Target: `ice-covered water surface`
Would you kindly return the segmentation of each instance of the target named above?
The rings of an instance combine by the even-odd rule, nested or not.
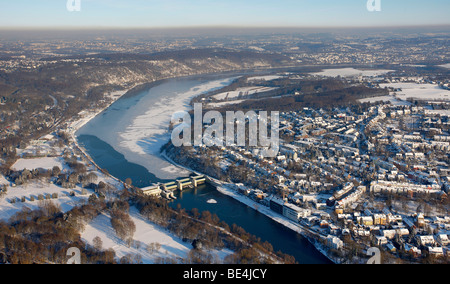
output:
[[[161,157],[159,153],[161,147],[169,141],[170,137],[169,127],[172,115],[177,112],[191,109],[190,102],[192,98],[213,90],[229,85],[237,77],[229,77],[217,79],[204,79],[182,78],[170,80],[134,96],[120,99],[100,115],[93,119],[77,132],[77,135],[92,135],[97,137],[110,145],[118,152],[124,155],[127,161],[143,166],[160,179],[174,179],[187,175],[185,171],[171,164]]]

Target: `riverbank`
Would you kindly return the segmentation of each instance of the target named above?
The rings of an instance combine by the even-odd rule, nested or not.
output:
[[[291,236],[289,241],[295,241],[294,239],[298,237],[291,237],[294,236],[305,236],[308,234],[306,232],[299,229],[293,222],[289,223],[284,217],[275,215],[266,208],[265,207],[255,203],[255,207],[251,204],[247,206],[258,212],[256,215],[259,214],[263,215],[275,223],[280,227],[287,228],[289,232],[292,232],[292,236]],[[325,252],[319,245],[312,240],[306,237],[301,243],[305,242],[305,244],[298,245],[294,244],[300,251],[304,251],[311,255],[318,255],[311,258],[310,261],[314,262],[319,259],[323,258],[323,256],[328,259]],[[109,127],[111,119],[118,115],[118,110],[121,110],[120,106],[122,106],[122,109],[128,109],[132,104],[129,105],[125,104],[121,104],[121,105],[113,109],[107,111],[111,117],[106,116],[98,117],[103,120],[106,120],[107,123],[96,125],[97,129],[99,127],[105,127],[104,132],[107,130],[110,132],[114,132],[115,130]],[[103,112],[107,107],[90,114],[85,113],[81,119],[79,119],[79,122],[73,124],[71,130],[74,135],[82,126],[83,126]],[[243,196],[239,196],[241,198],[236,198],[237,196],[230,196],[232,189],[228,188],[228,191],[219,191],[223,188],[226,188],[226,185],[221,185],[217,192],[224,196],[231,197],[230,199],[238,201],[239,204],[246,204],[242,201],[248,202],[253,201],[247,198],[245,199],[239,199],[245,197]],[[180,165],[171,160],[168,160],[167,157],[164,157],[164,154],[160,154],[160,147],[157,154],[169,164],[174,166],[182,171],[195,172]],[[183,85],[189,89],[193,87],[188,85],[191,83]],[[272,242],[279,240],[280,236],[276,238],[272,239]],[[166,139],[165,137],[163,142],[166,144],[170,136]],[[152,162],[148,155],[144,157],[150,161],[146,162]],[[284,251],[288,253],[290,249],[285,247]],[[260,236],[264,236],[266,234],[264,232],[260,232]],[[319,262],[328,263],[328,262],[324,260],[320,260]],[[112,104],[119,98],[119,96],[110,104]],[[128,120],[133,121],[133,116]],[[187,100],[192,96],[186,96]],[[141,104],[142,107],[145,107],[145,104]],[[209,84],[202,82],[206,86]],[[135,111],[132,107],[130,111]],[[192,89],[192,91],[198,91],[199,89],[196,90]],[[140,159],[145,158],[141,155]],[[258,211],[257,209],[261,210],[266,209],[263,211]],[[202,89],[210,89],[206,87]],[[151,122],[147,120],[147,124]],[[303,259],[301,255],[299,259]],[[311,262],[306,261],[307,264]],[[159,84],[158,87],[162,87]],[[310,259],[307,256],[306,259]],[[96,128],[91,126],[90,126],[92,128]],[[104,141],[107,143],[109,141]],[[95,129],[93,130],[100,131]],[[245,226],[242,227],[245,229]],[[305,249],[302,247],[305,246]],[[100,138],[103,136],[99,136]],[[167,91],[163,92],[166,93]]]
[[[136,225],[136,232],[133,238],[135,245],[130,246],[116,237],[112,232],[110,225],[110,216],[103,213],[93,221],[86,225],[86,229],[82,234],[82,239],[87,243],[94,245],[93,240],[96,236],[100,237],[103,242],[104,248],[112,249],[116,252],[119,259],[124,256],[138,256],[144,264],[150,264],[157,263],[158,259],[163,259],[169,257],[175,260],[182,260],[187,258],[190,250],[194,247],[179,238],[169,231],[142,218],[133,206],[130,215],[133,221]],[[102,113],[108,106],[91,113],[82,115],[82,117],[71,123],[70,133],[74,140],[73,144],[86,158],[99,171],[119,182],[126,188],[127,186],[124,182],[120,180],[108,173],[104,173],[103,169],[93,160],[86,150],[79,145],[77,140],[75,134],[81,127]],[[208,251],[214,257],[223,262],[225,258],[235,252],[228,249]],[[148,253],[147,247],[154,245],[160,248],[156,252]],[[275,263],[279,263],[277,256],[271,254],[266,257],[272,258]],[[237,239],[237,237],[218,227],[216,229],[221,231]],[[239,239],[238,242],[246,243]],[[79,127],[73,127],[74,124]]]
[[[130,207],[130,217],[136,227],[136,232],[134,233],[132,245],[130,245],[116,236],[111,226],[111,216],[104,212],[87,224],[85,229],[81,233],[81,237],[84,242],[92,246],[96,245],[94,239],[99,237],[103,243],[103,249],[112,249],[116,254],[117,262],[123,257],[137,260],[136,263],[149,264],[157,264],[167,259],[175,261],[183,261],[189,257],[189,253],[193,248],[192,244],[183,240],[171,232],[164,228],[143,218],[135,207]],[[113,98],[107,106],[93,110],[80,113],[80,117],[68,123],[68,125],[65,129],[72,139],[71,147],[78,150],[84,157],[95,169],[98,176],[102,175],[109,178],[106,182],[114,186],[118,191],[130,187],[125,182],[107,172],[95,162],[86,149],[79,145],[76,135],[76,132],[96,117],[100,115],[119,99],[128,93],[129,89],[111,94]],[[223,262],[226,257],[234,253],[234,252],[228,249],[220,250],[208,250],[208,252],[219,261]]]
[[[223,185],[216,188],[221,193],[229,196],[243,203],[257,211],[263,214],[282,225],[290,229],[306,238],[320,252],[331,261],[336,264],[338,263],[335,259],[331,258],[326,248],[316,239],[312,238],[307,234],[311,234],[318,238],[324,239],[326,237],[313,232],[297,223],[294,222],[281,215],[280,215],[273,211],[269,208],[258,203],[245,196],[241,195],[234,190],[230,188],[225,185]]]
[[[126,188],[127,186],[125,182],[106,172],[101,168],[87,152],[82,146],[80,146],[76,137],[76,132],[96,117],[102,113],[118,100],[128,93],[128,92],[134,88],[133,86],[132,88],[120,91],[112,92],[108,94],[110,102],[106,106],[92,110],[86,110],[79,113],[79,117],[73,121],[69,121],[67,127],[62,129],[69,134],[72,140],[73,146],[76,149],[83,155],[85,159],[89,161],[96,169],[98,174],[102,174],[106,176],[115,181],[116,185],[124,186],[122,187]]]
[[[104,95],[109,97],[109,102],[105,107],[98,108],[91,110],[87,110],[81,111],[78,115],[79,117],[74,120],[67,122],[67,127],[63,129],[73,137],[75,136],[75,133],[92,120],[106,110],[113,104],[136,87],[132,87],[132,88],[120,91],[111,92]]]
[[[331,257],[328,252],[327,248],[322,245],[318,240],[318,238],[325,238],[327,237],[312,231],[298,223],[296,223],[289,219],[273,211],[269,208],[239,193],[233,189],[226,183],[208,176],[202,173],[179,164],[169,157],[165,151],[161,151],[161,156],[169,162],[185,170],[197,175],[205,175],[217,185],[213,186],[222,194],[230,197],[236,200],[271,219],[289,229],[299,234],[305,238],[323,255],[333,263],[338,264],[339,262]],[[311,238],[312,234],[316,238]]]

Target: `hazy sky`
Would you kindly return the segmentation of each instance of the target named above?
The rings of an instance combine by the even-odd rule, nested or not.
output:
[[[0,0],[0,28],[19,27],[50,27],[54,28],[75,27],[175,27],[204,26],[250,26],[277,27],[284,26],[321,27],[342,26],[351,27],[413,25],[450,25],[450,0],[380,0],[382,10],[378,12],[368,12],[367,7],[367,0],[190,0],[79,0],[81,5],[81,12],[69,12],[67,8],[67,0]]]

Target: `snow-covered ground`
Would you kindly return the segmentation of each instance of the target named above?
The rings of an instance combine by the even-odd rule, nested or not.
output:
[[[98,236],[102,241],[103,245],[103,249],[107,249],[112,248],[116,253],[118,259],[126,255],[140,255],[144,264],[154,264],[158,257],[163,258],[167,257],[179,259],[187,257],[190,250],[193,248],[191,244],[184,242],[179,238],[162,228],[142,218],[135,207],[130,207],[130,216],[136,226],[136,231],[133,237],[134,244],[129,246],[123,241],[117,237],[111,225],[111,217],[107,214],[102,214],[93,220],[85,229],[81,236],[86,243],[93,245],[93,239]],[[234,252],[227,250],[210,252],[221,260],[226,256]],[[159,249],[154,251],[146,249],[152,244],[159,244]]]
[[[251,95],[260,93],[270,91],[277,89],[278,88],[272,87],[268,87],[255,86],[251,87],[247,87],[239,88],[233,91],[221,93],[217,94],[212,97],[218,100],[233,99],[240,97],[238,96],[240,95]]]
[[[401,89],[402,91],[396,92],[399,99],[404,100],[411,99],[420,100],[441,101],[443,100],[450,101],[450,91],[441,88],[437,85],[431,84],[404,83],[389,83],[387,84],[380,84],[380,87],[383,88],[387,87],[390,88]]]
[[[192,247],[190,243],[185,243],[169,232],[142,218],[135,207],[130,209],[131,216],[136,226],[136,232],[134,236],[135,243],[130,248],[122,241],[116,237],[115,233],[111,226],[110,217],[106,214],[101,215],[88,224],[82,234],[82,238],[88,243],[93,244],[93,239],[98,235],[102,240],[104,249],[113,248],[118,258],[130,254],[141,254],[143,263],[154,263],[158,257],[186,257]],[[0,200],[0,220],[7,220],[15,214],[26,207],[32,210],[38,209],[43,203],[37,198],[41,195],[45,197],[57,193],[57,198],[47,199],[59,206],[64,213],[86,201],[94,191],[84,190],[78,186],[73,189],[65,189],[46,180],[31,180],[25,185],[14,186],[0,174],[0,185],[7,185],[7,193]],[[31,170],[41,168],[50,170],[55,166],[60,167],[63,172],[69,170],[62,156],[63,149],[58,148],[51,142],[44,145],[34,145],[18,151],[18,155],[27,154],[32,154],[43,147],[49,152],[58,153],[59,157],[20,158],[11,168],[18,171],[25,169]],[[80,113],[80,118],[73,121],[67,130],[73,134],[80,128],[104,110],[93,111]],[[98,177],[97,182],[103,181],[112,185],[120,191],[123,187],[119,182],[97,170],[93,165],[87,165],[88,172],[94,172]],[[227,250],[210,252],[220,260],[234,252]],[[161,245],[158,251],[150,252],[146,245],[158,243]],[[178,172],[181,170],[171,164],[163,170]],[[111,94],[115,100],[125,93],[125,91]],[[75,196],[71,196],[71,192],[75,193]]]
[[[250,77],[246,80],[249,81],[258,81],[262,80],[266,81],[270,81],[278,79],[285,77],[281,75],[267,75],[265,76],[260,76]]]
[[[59,147],[52,141],[38,140],[34,140],[36,141],[33,141],[23,149],[19,148],[16,149],[17,158],[18,157],[25,157],[46,156],[62,156],[63,154],[64,148]],[[52,140],[56,140],[53,136]]]
[[[58,198],[48,199],[55,204],[60,206],[62,211],[66,212],[70,210],[81,202],[85,202],[94,191],[89,190],[85,190],[86,195],[82,195],[84,189],[78,186],[73,189],[65,189],[49,181],[33,179],[26,184],[17,186],[5,179],[5,177],[0,175],[0,185],[7,185],[7,192],[4,196],[0,198],[0,219],[7,220],[13,215],[25,207],[33,210],[39,208],[40,201],[37,199],[40,195],[45,196],[51,196],[56,193]],[[28,146],[24,149],[17,149],[17,154],[20,158],[12,165],[11,169],[17,171],[21,171],[25,169],[32,170],[40,168],[48,170],[52,170],[54,166],[58,166],[64,172],[70,171],[68,165],[66,165],[62,156],[64,149],[71,148],[71,146],[58,147],[54,142],[57,138],[53,137],[54,141],[35,141],[36,143]],[[85,111],[80,113],[78,118],[69,123],[67,131],[73,133],[97,115],[103,111],[103,108],[88,112]],[[98,177],[97,182],[103,181],[120,189],[123,187],[117,181],[105,175],[99,171],[92,165],[87,165],[88,172],[94,172]],[[119,91],[107,95],[116,100],[128,91]],[[35,155],[38,151],[42,157],[30,158],[24,158],[28,155]],[[70,196],[71,191],[75,193],[75,196]],[[26,202],[21,202],[24,197]],[[11,203],[12,199],[17,202]],[[53,155],[50,157],[45,155]],[[51,135],[46,136],[51,137]]]
[[[98,115],[102,113],[105,109],[109,107],[108,105],[106,108],[89,111],[83,111],[79,113],[79,118],[69,123],[69,125],[68,129],[69,133],[74,134],[85,125],[94,118]],[[106,96],[110,98],[113,102],[117,100],[124,95],[131,89],[126,90],[118,91],[117,91],[106,94]]]
[[[370,77],[375,77],[386,74],[390,72],[393,72],[395,70],[360,70],[352,68],[341,68],[339,69],[326,69],[321,72],[313,73],[312,74],[312,75],[328,77],[338,77],[336,76],[347,77],[361,76]]]
[[[38,199],[40,195],[45,196],[51,196],[56,193],[58,197],[49,199],[55,204],[60,206],[62,211],[66,212],[70,210],[81,202],[85,202],[94,191],[86,189],[83,196],[83,187],[77,186],[73,189],[65,189],[47,180],[43,180],[35,179],[29,180],[27,184],[19,185],[15,185],[11,182],[6,180],[4,176],[0,175],[0,185],[7,185],[7,194],[0,198],[0,219],[7,220],[14,214],[23,208],[27,207],[33,210],[38,208],[40,203]],[[21,171],[25,169],[32,170],[40,168],[48,170],[52,170],[54,166],[58,166],[63,173],[71,171],[69,167],[64,161],[63,157],[40,157],[42,158],[19,159],[11,168],[16,171]],[[92,172],[97,175],[97,183],[102,181],[113,186],[119,190],[123,188],[122,184],[99,171],[92,165],[87,165],[87,173]],[[70,196],[71,191],[75,193],[75,196]],[[22,202],[22,198],[25,198],[25,202]],[[17,201],[14,203],[10,202],[13,200]]]
[[[450,110],[425,110],[425,113],[428,115],[435,115],[450,116]]]
[[[65,168],[64,167],[64,162],[62,157],[41,157],[39,158],[35,158],[25,159],[23,158],[16,161],[16,163],[12,165],[11,169],[15,171],[21,171],[25,169],[32,170],[40,168],[44,169],[49,170],[53,169],[53,167],[57,166],[61,169]]]
[[[55,194],[59,195],[57,199],[48,199],[55,204],[60,206],[63,212],[67,212],[81,202],[86,201],[93,192],[89,190],[86,191],[86,195],[82,195],[82,188],[78,187],[74,189],[64,189],[51,183],[35,180],[29,182],[29,184],[13,187],[2,177],[0,180],[0,184],[5,184],[9,186],[6,196],[0,198],[0,220],[7,220],[16,213],[26,207],[32,210],[38,209],[41,202],[38,199],[39,195],[45,196]],[[75,196],[68,196],[72,190],[75,194]],[[11,203],[12,198],[16,200],[16,203]],[[25,196],[25,202],[20,201]],[[34,197],[34,201],[30,200]]]
[[[381,101],[386,102],[391,102],[392,105],[401,106],[410,106],[411,104],[411,103],[397,98],[392,95],[387,95],[389,96],[381,96],[363,99],[359,100],[359,102],[363,103],[368,102],[372,103],[373,102],[377,102]]]
[[[246,100],[234,100],[232,101],[228,101],[216,103],[208,103],[208,107],[216,108],[225,106],[234,104],[238,104],[243,102]]]

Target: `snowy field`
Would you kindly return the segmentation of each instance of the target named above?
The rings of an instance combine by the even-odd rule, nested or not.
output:
[[[130,216],[136,226],[136,231],[133,237],[134,244],[129,246],[123,241],[117,237],[111,225],[111,217],[107,214],[102,214],[93,220],[85,229],[81,236],[86,243],[93,245],[93,239],[98,236],[103,241],[103,249],[107,249],[112,248],[116,253],[118,259],[126,255],[141,255],[143,264],[153,264],[158,257],[165,258],[165,257],[178,258],[186,258],[190,250],[193,248],[191,244],[183,241],[169,232],[150,222],[142,218],[135,207],[130,207]],[[221,261],[226,256],[234,252],[227,250],[210,252],[217,257]],[[152,244],[159,244],[159,249],[154,251],[146,249]]]
[[[16,153],[18,157],[23,157],[46,156],[61,156],[63,155],[64,147],[62,148],[58,147],[56,142],[55,144],[54,142],[56,140],[53,136],[52,140],[54,141],[47,141],[38,140],[32,141],[32,143],[28,145],[24,148],[18,148],[16,149]]]
[[[234,104],[238,104],[243,102],[246,100],[235,100],[231,101],[228,101],[216,103],[208,103],[208,107],[215,108],[217,108],[225,106]]]
[[[450,110],[425,110],[425,114],[430,115],[435,115],[450,116]]]
[[[87,194],[82,196],[82,188],[78,187],[74,189],[65,189],[51,183],[33,180],[28,183],[29,184],[14,187],[10,186],[8,188],[8,192],[5,197],[0,198],[0,220],[7,220],[16,213],[26,207],[32,210],[38,209],[41,202],[37,199],[39,195],[45,196],[54,194],[54,193],[58,194],[58,198],[49,200],[56,205],[60,205],[62,211],[66,212],[70,210],[78,204],[87,200],[92,191],[86,190]],[[2,176],[0,179],[0,184],[10,185]],[[68,196],[72,190],[75,194],[75,196]],[[12,198],[16,200],[16,203],[11,203]],[[25,202],[20,201],[25,196]],[[33,197],[35,201],[31,201]]]
[[[260,76],[250,77],[246,80],[249,81],[259,81],[263,80],[266,81],[270,81],[282,78],[286,77],[285,76],[277,75],[267,75],[265,76]]]
[[[277,89],[278,88],[272,87],[261,87],[255,86],[253,87],[247,87],[239,88],[233,91],[221,93],[213,96],[213,98],[218,99],[216,100],[234,99],[239,97],[239,95],[245,96],[247,95],[251,95],[260,93],[270,91]]]
[[[359,102],[364,103],[368,102],[370,103],[382,101],[385,102],[389,102],[393,105],[398,106],[410,106],[411,104],[411,103],[406,101],[400,100],[392,95],[387,95],[389,96],[381,96],[363,99],[359,100]]]
[[[26,184],[16,186],[0,175],[0,185],[7,185],[7,194],[0,199],[0,219],[7,220],[14,214],[26,207],[33,210],[39,208],[39,196],[42,195],[43,197],[50,196],[57,193],[57,199],[49,198],[53,203],[60,206],[62,211],[66,212],[70,210],[81,202],[85,202],[94,191],[85,189],[85,195],[82,195],[84,189],[77,185],[74,189],[66,189],[54,184],[47,180],[32,179]],[[21,171],[25,169],[32,170],[40,168],[48,170],[52,170],[54,166],[58,166],[62,173],[70,172],[70,168],[64,161],[64,157],[39,157],[41,158],[18,159],[11,169],[17,171]],[[101,181],[111,185],[120,190],[123,188],[122,184],[100,172],[92,165],[87,165],[87,173],[92,172],[96,174],[97,178],[97,183]],[[70,196],[71,191],[75,193],[75,196]],[[25,197],[25,202],[21,201]],[[17,202],[12,203],[13,199]]]
[[[352,68],[341,68],[339,69],[326,69],[321,72],[316,73],[312,73],[312,75],[328,77],[339,77],[337,76],[346,77],[362,76],[369,77],[375,77],[386,74],[390,72],[393,72],[395,70],[360,70]]]
[[[57,199],[50,198],[49,200],[60,207],[63,212],[67,212],[79,204],[85,202],[94,191],[88,189],[84,189],[84,196],[82,187],[78,186],[72,189],[66,189],[45,180],[34,179],[25,184],[15,186],[0,174],[0,185],[7,185],[7,194],[0,198],[0,220],[7,220],[16,213],[26,207],[32,210],[38,209],[40,204],[39,197],[41,194],[44,198],[57,193]],[[16,164],[17,170],[27,169],[32,170],[36,168],[45,168],[51,169],[54,165],[58,165],[63,171],[67,171],[68,167],[63,164],[58,158],[40,158],[38,159],[33,159],[32,163],[26,160],[19,160]],[[93,171],[98,177],[96,182],[102,181],[115,187],[121,190],[123,186],[114,180],[97,171]],[[38,161],[47,161],[46,167],[41,166]],[[71,192],[75,193],[75,196],[70,196]],[[14,203],[10,202],[15,199]],[[21,201],[24,197],[25,201]],[[36,163],[37,167],[33,164]]]
[[[49,170],[53,169],[54,166],[58,166],[61,169],[65,168],[64,167],[64,162],[62,157],[44,157],[40,158],[22,159],[17,160],[15,164],[12,165],[11,169],[15,171],[21,171],[25,169],[32,170],[40,168],[44,169]]]
[[[440,88],[438,85],[428,84],[404,83],[391,83],[387,84],[380,84],[380,87],[383,88],[387,87],[389,88],[402,89],[402,91],[396,92],[399,99],[404,100],[411,99],[420,100],[441,101],[445,100],[446,101],[450,101],[450,91]]]

